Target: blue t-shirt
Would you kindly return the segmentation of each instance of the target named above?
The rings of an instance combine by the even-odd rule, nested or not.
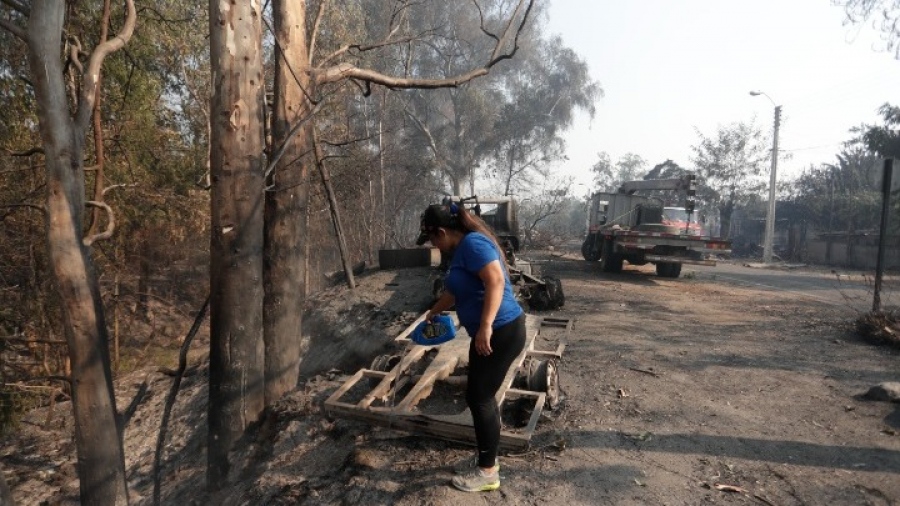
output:
[[[492,261],[497,260],[502,263],[499,250],[491,239],[479,232],[470,232],[465,235],[453,254],[445,280],[445,287],[454,295],[457,315],[461,324],[473,339],[480,326],[483,309],[485,290],[484,283],[478,275],[479,271]],[[504,271],[505,283],[501,303],[492,326],[495,329],[515,320],[523,312],[514,296],[508,274]]]

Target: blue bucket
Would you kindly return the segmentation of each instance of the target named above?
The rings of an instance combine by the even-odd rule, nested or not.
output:
[[[430,346],[442,344],[451,340],[456,336],[456,329],[452,317],[448,315],[438,315],[433,318],[431,322],[423,321],[414,329],[411,336],[411,340],[418,345]]]

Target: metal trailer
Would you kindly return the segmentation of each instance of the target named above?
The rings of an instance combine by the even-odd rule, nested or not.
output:
[[[436,346],[423,346],[412,343],[408,338],[424,317],[424,313],[395,339],[405,348],[402,354],[377,356],[369,368],[363,368],[350,377],[325,402],[325,411],[331,414],[364,421],[384,427],[474,445],[475,438],[470,411],[463,406],[451,405],[459,410],[447,409],[447,402],[430,403],[432,394],[441,383],[457,393],[464,391],[465,376],[460,373],[467,366],[470,338],[463,328],[459,328],[455,339]],[[528,314],[526,318],[526,347],[514,362],[496,396],[502,412],[513,403],[525,403],[528,416],[525,424],[514,426],[505,417],[500,443],[502,450],[514,450],[526,448],[545,407],[555,408],[560,400],[558,364],[573,326],[573,320],[535,316]],[[451,313],[457,327],[459,323],[455,313]]]

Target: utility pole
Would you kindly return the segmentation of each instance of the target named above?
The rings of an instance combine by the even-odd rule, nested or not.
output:
[[[774,113],[773,147],[772,149],[770,179],[769,192],[769,196],[765,230],[763,260],[767,264],[772,263],[774,234],[776,194],[776,181],[778,154],[778,145],[779,133],[781,110],[781,106],[775,106]]]
[[[882,180],[882,208],[879,233],[879,242],[876,260],[876,265],[874,285],[874,292],[872,312],[877,313],[882,312],[881,295],[881,291],[885,259],[886,241],[889,223],[893,165],[893,159],[888,158],[884,160]]]

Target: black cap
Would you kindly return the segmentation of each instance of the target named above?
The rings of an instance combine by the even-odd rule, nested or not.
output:
[[[458,228],[458,215],[452,212],[453,208],[456,208],[456,204],[447,205],[437,204],[432,204],[421,214],[420,229],[420,233],[415,244],[420,246],[429,240],[429,234],[434,232],[439,228]]]

